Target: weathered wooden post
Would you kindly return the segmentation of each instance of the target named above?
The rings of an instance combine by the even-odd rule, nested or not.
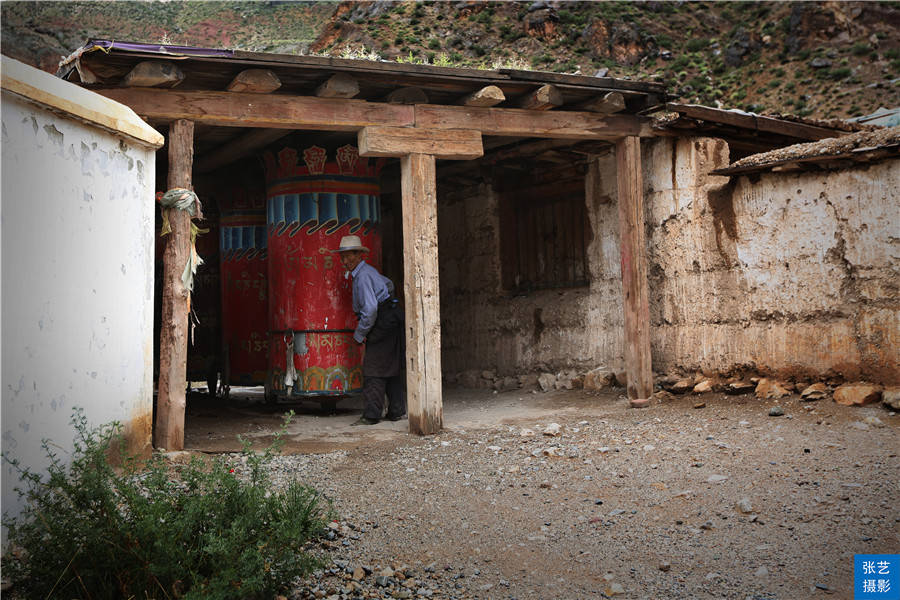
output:
[[[191,216],[187,211],[174,208],[164,208],[172,231],[167,237],[163,258],[163,281],[161,326],[159,348],[159,374],[155,442],[156,447],[172,450],[182,450],[184,446],[184,429],[188,327],[188,315],[190,307],[190,295],[182,281],[182,275],[190,256]],[[167,183],[169,189],[176,188],[192,189],[192,175],[194,122],[186,120],[175,120],[170,126],[168,141],[169,169]]]
[[[646,244],[645,240],[643,190],[640,149],[640,138],[632,136],[619,139],[616,144],[618,205],[624,311],[624,321],[625,365],[627,377],[627,393],[632,407],[649,407],[653,386],[653,380],[651,364]]]
[[[440,319],[436,187],[436,158],[463,160],[473,159],[484,155],[479,131],[380,127],[366,127],[359,132],[358,144],[361,157],[401,156],[402,207],[407,353],[406,357],[409,427],[411,433],[425,435],[440,432],[443,422],[442,399],[442,378],[440,352]]]
[[[409,425],[410,433],[429,434],[439,432],[443,424],[440,342],[440,321],[435,158],[431,155],[411,154],[401,158],[403,240],[407,338],[407,382]]]

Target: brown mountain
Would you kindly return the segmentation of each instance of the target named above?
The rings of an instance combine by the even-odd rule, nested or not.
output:
[[[612,77],[663,81],[680,100],[758,112],[792,114],[820,118],[857,116],[900,104],[900,3],[896,2],[488,2],[280,2],[2,2],[2,53],[53,72],[59,60],[91,37],[285,53],[319,53],[340,56],[379,56],[383,59],[488,68],[505,67],[588,74],[606,71]]]

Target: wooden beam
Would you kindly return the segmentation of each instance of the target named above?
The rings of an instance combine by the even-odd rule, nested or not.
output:
[[[506,98],[502,90],[495,85],[486,86],[459,99],[456,104],[467,106],[482,107],[490,107],[504,102]]]
[[[384,101],[391,104],[424,104],[428,103],[428,98],[426,92],[422,89],[418,87],[402,87],[391,92],[386,96]]]
[[[181,69],[171,61],[151,60],[137,63],[123,79],[123,84],[127,87],[157,87],[172,88],[181,83],[185,77]]]
[[[580,109],[603,114],[611,114],[622,111],[626,108],[624,97],[620,92],[608,92],[602,96],[588,101],[578,106]]]
[[[639,138],[628,137],[616,142],[618,205],[624,313],[625,366],[627,375],[627,395],[633,407],[648,407],[653,389],[650,346],[650,330],[647,273],[647,262],[644,219],[643,188]]]
[[[624,136],[650,137],[654,135],[649,118],[630,115],[601,115],[594,113],[567,111],[538,111],[508,108],[485,108],[454,106],[416,105],[415,110],[415,123],[417,128],[452,129],[478,129],[485,135],[570,139],[600,139],[615,140]]]
[[[842,131],[780,119],[731,111],[696,105],[687,105],[672,103],[666,105],[667,110],[695,119],[738,127],[743,129],[758,130],[804,140],[816,140],[842,136],[850,133]]]
[[[389,157],[404,156],[408,154],[427,154],[436,158],[458,160],[469,160],[483,156],[481,133],[473,130],[434,130],[413,128],[380,127],[375,126],[362,129],[358,135],[359,156],[372,157]]]
[[[159,373],[155,446],[171,451],[184,449],[184,425],[188,331],[189,291],[182,283],[182,275],[190,253],[190,216],[187,211],[171,208],[165,209],[172,231],[166,237],[163,259],[163,280],[161,325],[159,356]],[[170,126],[168,151],[169,169],[167,185],[169,189],[180,188],[191,189],[192,181],[193,143],[194,123],[179,119]]]
[[[549,110],[557,107],[563,105],[563,98],[561,92],[553,85],[546,84],[542,86],[520,99],[516,105],[520,108],[530,110]]]
[[[140,115],[150,120],[169,121],[186,118],[205,125],[346,131],[355,131],[370,125],[409,126],[414,125],[414,107],[351,100],[282,95],[259,95],[248,93],[108,88],[94,91],[128,106]]]
[[[421,154],[411,154],[401,159],[403,240],[407,347],[407,379],[409,431],[414,434],[427,435],[439,432],[443,424],[440,340],[441,332],[439,294],[437,220],[435,180],[435,160],[433,156]]]
[[[347,99],[355,97],[359,92],[359,85],[357,79],[345,73],[336,73],[323,83],[316,89],[315,96],[322,98],[342,98]]]
[[[247,69],[239,73],[228,85],[226,89],[230,92],[269,93],[280,88],[282,84],[277,75],[272,71],[268,69]]]
[[[194,171],[198,173],[208,173],[220,167],[228,165],[239,159],[250,155],[269,144],[290,134],[293,130],[281,129],[254,129],[212,152],[208,153],[196,162]]]
[[[524,137],[614,140],[624,136],[654,136],[649,118],[626,114],[612,115],[570,111],[535,111],[506,108],[489,108],[439,105],[405,105],[374,103],[358,100],[282,95],[264,95],[222,92],[144,89],[106,88],[93,90],[128,106],[146,119],[166,122],[178,119],[189,119],[207,125],[345,131],[356,131],[368,126],[415,127],[422,129],[459,129],[480,130],[484,135]]]

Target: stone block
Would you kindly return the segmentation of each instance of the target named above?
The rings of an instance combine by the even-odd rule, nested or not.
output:
[[[763,399],[774,399],[789,396],[791,392],[789,390],[787,384],[768,378],[761,378],[757,384],[755,393],[757,397]]]
[[[615,374],[610,370],[604,367],[599,367],[585,373],[583,380],[583,388],[588,391],[598,391],[611,385],[615,379]]]
[[[883,388],[879,385],[865,382],[854,382],[845,384],[838,387],[834,392],[834,401],[840,405],[851,406],[861,406],[881,401]]]

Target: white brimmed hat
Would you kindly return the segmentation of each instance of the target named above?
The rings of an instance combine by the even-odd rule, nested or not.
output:
[[[331,251],[337,253],[351,251],[363,251],[368,252],[369,250],[367,247],[363,246],[360,237],[356,235],[349,235],[347,236],[343,236],[338,249]]]

